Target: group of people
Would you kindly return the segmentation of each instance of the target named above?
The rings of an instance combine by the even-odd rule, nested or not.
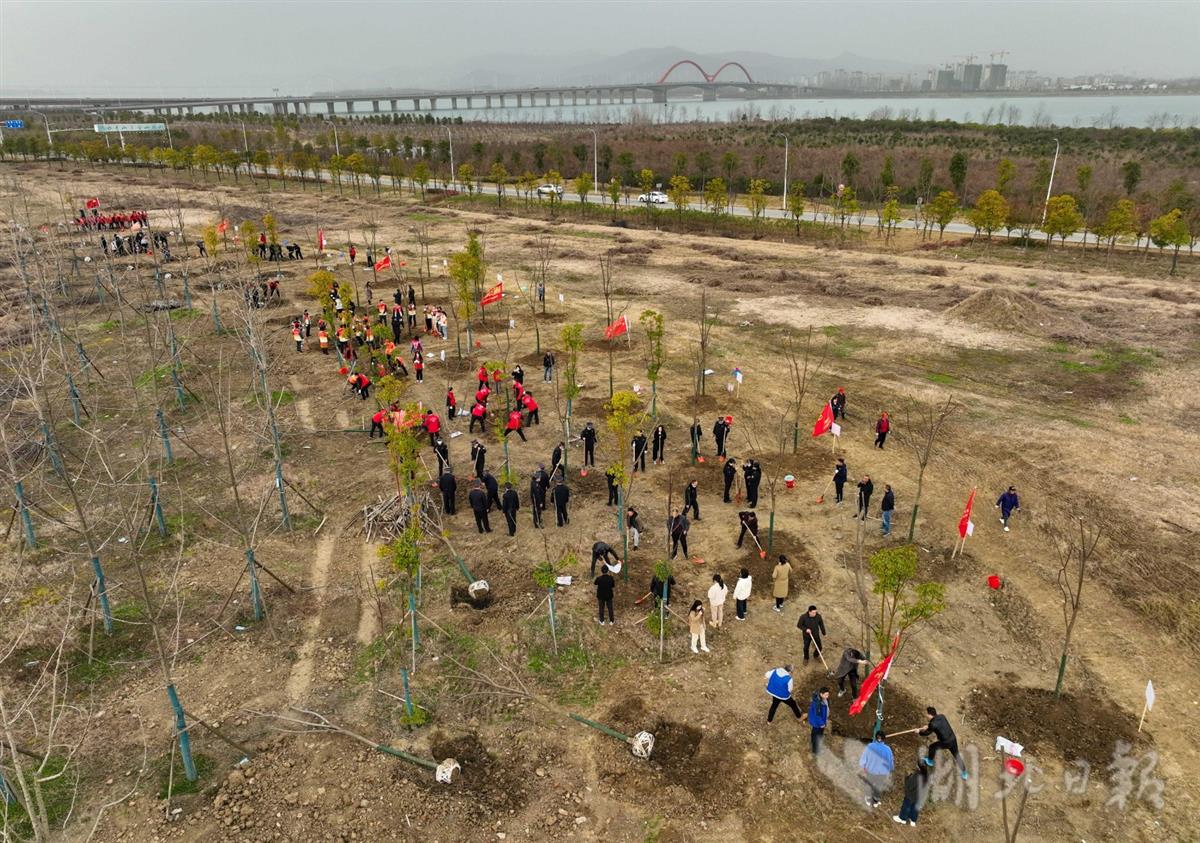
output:
[[[98,208],[92,208],[89,213],[83,209],[79,209],[76,217],[73,221],[78,228],[91,231],[123,230],[137,224],[144,227],[148,225],[148,215],[146,211],[139,210],[101,214]]]

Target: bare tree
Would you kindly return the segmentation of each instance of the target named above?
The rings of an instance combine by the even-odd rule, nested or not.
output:
[[[1066,527],[1058,534],[1049,536],[1055,551],[1058,564],[1057,583],[1061,595],[1064,626],[1064,635],[1055,688],[1055,700],[1060,697],[1064,681],[1073,630],[1081,607],[1083,589],[1086,581],[1102,572],[1100,562],[1092,558],[1102,534],[1102,526],[1089,527],[1082,518],[1075,516],[1069,534]],[[1077,526],[1079,535],[1074,534]]]
[[[794,335],[789,332],[784,340],[783,346],[788,362],[793,390],[792,411],[792,453],[797,454],[803,400],[808,389],[825,364],[829,351],[830,344],[828,336],[815,362],[811,360],[812,352],[813,327],[810,325],[805,333],[802,347],[798,344]]]
[[[898,439],[912,451],[918,467],[917,485],[913,500],[913,509],[907,539],[908,543],[913,541],[925,472],[936,445],[947,423],[963,407],[951,395],[941,404],[924,404],[911,397],[906,400],[903,410],[903,424],[897,432]]]
[[[548,286],[548,278],[555,247],[555,242],[549,234],[540,234],[535,238],[534,245],[535,267],[537,285],[540,291],[541,307],[542,314],[546,314],[546,306],[545,291]]]

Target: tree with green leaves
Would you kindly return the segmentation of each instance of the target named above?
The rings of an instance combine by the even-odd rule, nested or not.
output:
[[[689,180],[685,175],[677,174],[670,179],[668,194],[676,209],[677,215],[681,218],[684,211],[687,207],[691,191],[691,185]]]
[[[997,166],[996,189],[1001,195],[1008,196],[1008,190],[1016,174],[1016,168],[1014,163],[1008,158],[1004,158],[999,161]]]
[[[573,187],[574,191],[578,196],[582,205],[586,205],[588,201],[588,196],[594,187],[594,183],[591,174],[584,172],[573,180]]]
[[[1009,215],[1009,204],[997,190],[989,189],[980,194],[969,216],[972,225],[979,231],[983,231],[990,242],[993,232],[1003,227]]]
[[[558,204],[561,202],[561,196],[559,192],[563,182],[562,176],[558,170],[549,170],[543,177],[543,183],[550,185],[555,189],[548,192],[548,198],[551,210],[551,216],[553,217]]]
[[[618,178],[614,176],[609,181],[607,185],[607,194],[612,204],[614,216],[619,205],[621,194],[621,184]]]
[[[498,207],[502,207],[505,195],[509,175],[507,170],[501,162],[494,162],[491,167],[489,173],[490,180],[496,184],[497,192],[497,199]]]
[[[923,157],[920,161],[916,188],[917,196],[923,200],[927,200],[932,189],[933,184],[934,168],[932,160],[927,157]]]
[[[1121,168],[1122,180],[1126,196],[1132,196],[1140,183],[1142,178],[1142,169],[1140,163],[1133,161],[1129,161],[1122,164]]]
[[[956,194],[960,196],[965,196],[965,185],[968,171],[969,159],[966,153],[960,150],[954,153],[949,161],[948,170]]]
[[[942,191],[928,204],[927,211],[929,218],[939,227],[939,241],[943,238],[945,228],[952,222],[958,211],[958,203],[957,196],[952,191]]]
[[[475,166],[470,162],[464,162],[457,167],[457,179],[462,185],[469,196],[473,194],[474,181],[475,177]]]
[[[845,228],[849,218],[858,212],[859,206],[855,189],[847,185],[840,188],[834,196],[834,207],[839,220],[839,228]]]
[[[1098,236],[1108,240],[1107,257],[1111,257],[1114,246],[1118,239],[1136,236],[1138,229],[1136,206],[1131,199],[1121,198],[1108,211],[1102,224],[1097,231]]]
[[[890,155],[885,155],[882,166],[880,176],[880,182],[885,191],[895,185],[895,177],[893,157]]]
[[[643,334],[646,338],[646,348],[647,378],[651,384],[652,392],[651,414],[657,422],[657,383],[663,365],[665,361],[665,350],[663,341],[665,334],[665,323],[663,315],[656,311],[648,309],[643,311],[639,318]]]
[[[732,193],[735,189],[734,182],[734,177],[740,165],[737,155],[734,152],[730,151],[723,154],[721,164],[724,175],[724,184],[727,190],[730,194],[726,200],[727,206],[732,206]]]
[[[902,219],[902,214],[900,210],[899,201],[895,195],[891,195],[885,203],[880,213],[880,222],[884,229],[885,233],[885,243],[889,242],[894,233],[897,226]],[[888,192],[895,192],[893,188]]]
[[[642,168],[638,174],[638,185],[643,194],[648,194],[654,189],[655,181],[655,176],[652,170],[648,168]],[[647,212],[651,209],[651,203],[646,201]]]
[[[1151,241],[1161,249],[1168,247],[1173,248],[1173,253],[1170,271],[1171,276],[1176,273],[1179,250],[1193,241],[1187,222],[1180,209],[1176,208],[1150,221],[1149,233]]]
[[[868,566],[874,580],[873,591],[879,598],[879,616],[873,630],[873,640],[880,653],[888,653],[894,636],[903,635],[914,627],[941,613],[946,608],[944,584],[934,582],[919,582],[917,578],[917,552],[913,545],[905,545],[882,548],[871,555]]]
[[[695,162],[696,172],[700,179],[700,189],[703,193],[709,175],[712,171],[713,166],[713,162],[711,154],[706,149],[697,154]]]
[[[860,169],[861,165],[859,160],[852,150],[846,153],[841,162],[841,170],[845,183],[849,187],[854,186],[854,181]]]
[[[452,297],[455,311],[459,318],[465,321],[467,329],[468,350],[473,347],[472,318],[476,310],[480,291],[486,271],[482,243],[474,232],[468,234],[468,240],[465,250],[451,254],[448,265],[448,274],[453,284]],[[461,340],[458,340],[458,357],[462,357]]]
[[[1078,208],[1075,198],[1069,194],[1061,194],[1051,198],[1047,203],[1045,220],[1042,227],[1046,234],[1048,247],[1052,242],[1054,237],[1059,235],[1065,247],[1065,240],[1079,230],[1083,225],[1083,218]]]
[[[709,211],[715,215],[720,215],[726,210],[728,201],[728,191],[724,180],[719,176],[707,182],[704,192],[704,201]]]
[[[629,500],[634,474],[632,470],[632,437],[644,427],[647,417],[644,405],[640,397],[630,390],[617,390],[605,401],[606,425],[613,434],[617,450],[617,459],[607,467],[613,473],[618,492],[617,510],[618,516],[618,526],[623,542],[623,559],[628,559],[628,532],[624,516],[625,502]],[[623,578],[628,579],[627,566],[623,571]]]
[[[572,323],[562,327],[560,338],[566,358],[563,368],[564,391],[567,402],[566,424],[568,429],[564,433],[564,441],[569,441],[569,425],[573,407],[573,402],[579,395],[581,391],[578,382],[578,371],[579,355],[583,347],[583,325],[579,323]]]
[[[770,187],[769,181],[756,177],[749,182],[746,204],[751,216],[753,226],[757,229],[761,226],[761,222],[768,203],[767,193]]]
[[[422,160],[416,163],[413,168],[411,178],[412,183],[419,187],[422,201],[426,199],[426,191],[431,178],[431,173],[428,165],[426,161]]]
[[[805,211],[805,184],[802,182],[794,182],[790,187],[787,199],[787,211],[794,221],[797,238],[801,232],[801,225]]]

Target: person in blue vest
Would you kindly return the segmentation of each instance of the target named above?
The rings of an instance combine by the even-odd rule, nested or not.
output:
[[[1014,510],[1018,512],[1021,511],[1019,498],[1015,486],[1009,486],[1007,490],[999,497],[995,506],[1001,510],[1001,516],[1000,520],[1006,532],[1009,531],[1009,521],[1011,514]]]
[[[829,701],[830,691],[828,687],[821,687],[812,697],[808,711],[804,716],[811,728],[811,750],[814,755],[820,754],[824,734],[829,721],[830,707]]]
[[[865,798],[866,805],[871,808],[878,807],[881,803],[881,795],[890,785],[895,764],[893,751],[885,742],[885,735],[881,732],[877,732],[873,741],[865,746],[859,760],[860,774],[866,783],[867,791]]]
[[[790,664],[766,672],[766,691],[772,700],[767,717],[767,722],[771,723],[779,706],[782,702],[791,709],[797,719],[802,719],[803,715],[797,703],[792,696],[793,688],[792,667]]]

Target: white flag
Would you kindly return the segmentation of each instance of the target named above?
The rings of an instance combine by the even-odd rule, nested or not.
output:
[[[839,437],[841,433],[841,429],[840,425],[836,423],[832,423],[830,430],[833,436]]]
[[[1023,750],[1023,746],[1007,739],[1001,736],[996,736],[995,747],[997,751],[1002,750],[1009,755],[1016,757],[1021,757]]]
[[[1155,701],[1156,697],[1155,691],[1151,680],[1148,680],[1145,691],[1146,709],[1151,710]]]
[[[966,536],[973,536],[974,526],[974,522],[968,521],[966,529]]]

